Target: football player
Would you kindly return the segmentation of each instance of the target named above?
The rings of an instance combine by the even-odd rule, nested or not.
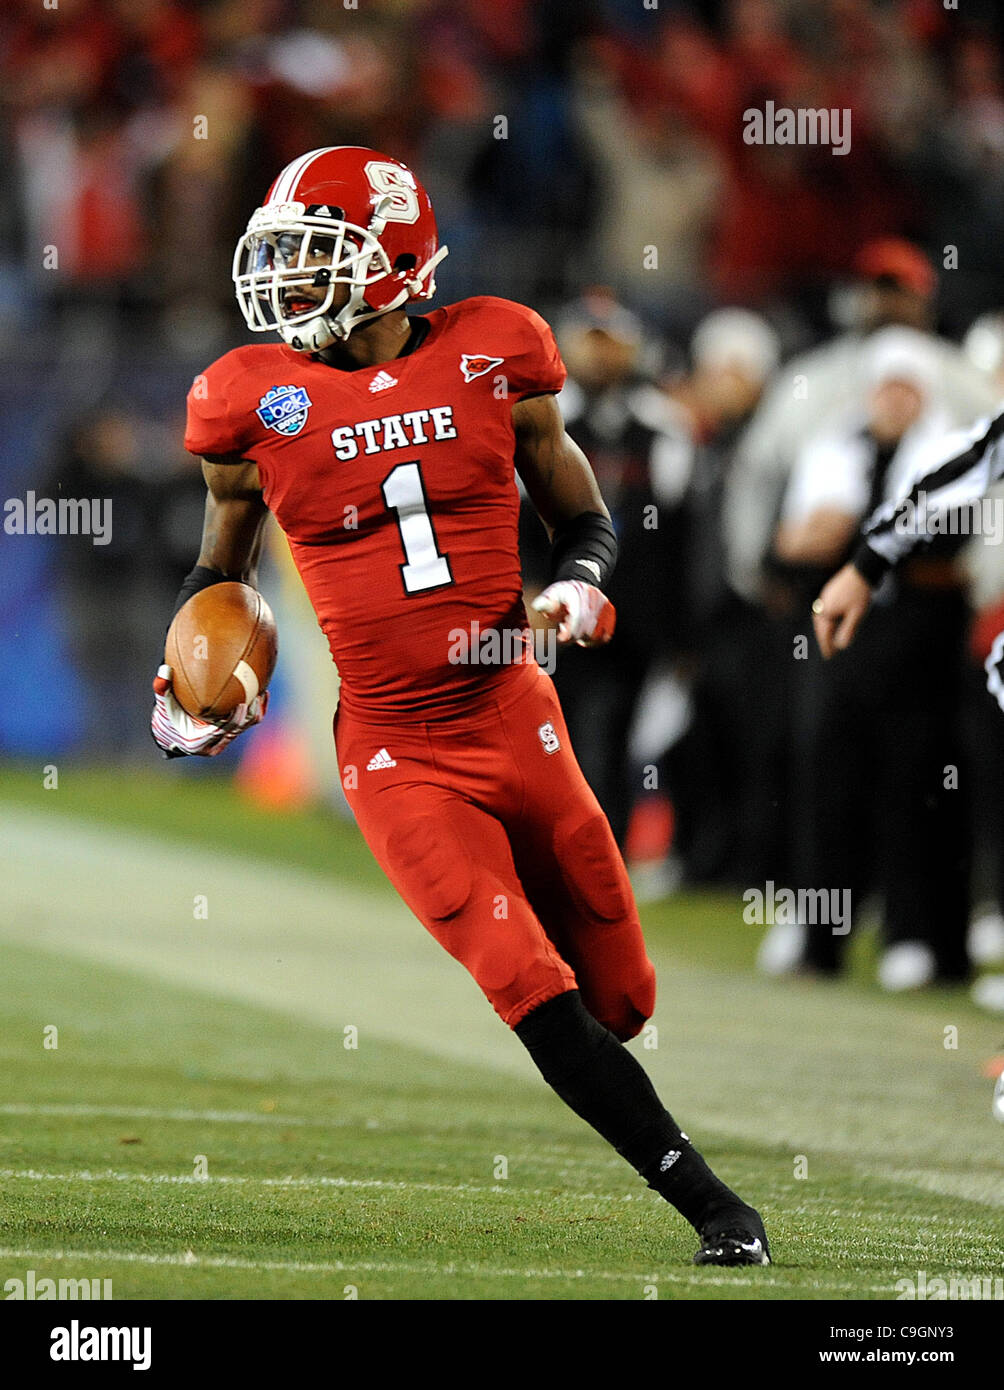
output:
[[[281,171],[236,248],[233,271],[238,300],[251,330],[278,333],[281,342],[232,350],[196,378],[188,398],[187,450],[202,457],[208,494],[201,553],[177,600],[228,578],[254,583],[264,518],[270,510],[283,531],[342,678],[334,735],[346,795],[368,845],[407,905],[451,955],[464,964],[558,1095],[605,1138],[700,1234],[699,1264],[769,1264],[768,1241],[759,1215],[716,1177],[664,1106],[624,1041],[636,1036],[654,1009],[655,984],[625,868],[606,820],[576,763],[552,682],[533,660],[523,602],[517,536],[520,476],[552,539],[550,582],[533,605],[557,623],[560,641],[595,647],[611,639],[616,614],[602,591],[617,557],[614,532],[589,465],[564,430],[555,397],[566,375],[550,329],[534,311],[512,302],[481,296],[410,318],[404,306],[433,296],[435,268],[444,256],[427,192],[402,162],[364,147],[335,147],[308,152]],[[154,737],[167,754],[214,754],[264,714],[259,700],[220,728],[185,716],[172,696],[168,666],[157,678]]]

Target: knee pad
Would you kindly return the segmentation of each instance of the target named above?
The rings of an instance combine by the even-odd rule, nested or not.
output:
[[[615,922],[635,913],[626,872],[615,840],[605,817],[597,814],[568,833],[559,828],[555,846],[557,856],[568,891],[579,910],[588,918],[605,922]]]
[[[466,968],[498,1011],[503,1013],[549,984],[558,962],[545,940],[536,943],[529,911],[500,877],[474,864],[468,847],[447,819],[420,814],[395,826],[386,843],[386,867],[403,898],[444,949]],[[499,903],[506,899],[504,912],[499,915]]]
[[[409,904],[421,919],[444,922],[456,916],[467,905],[473,890],[473,869],[467,848],[449,822],[426,815],[403,821],[392,830],[386,845],[388,868]]]
[[[623,1043],[638,1035],[654,1011],[655,999],[655,971],[650,966],[645,979],[630,995],[625,994],[615,1001],[607,1001],[604,1008],[597,1013],[598,1020]]]
[[[592,939],[591,947],[579,975],[584,1001],[594,1016],[622,1042],[637,1036],[654,1011],[656,994],[656,972],[646,953],[640,930],[633,921],[619,928],[611,928]]]

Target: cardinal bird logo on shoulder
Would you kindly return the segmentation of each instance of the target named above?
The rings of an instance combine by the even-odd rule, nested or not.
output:
[[[487,356],[482,354],[462,354],[460,360],[460,368],[467,383],[489,371],[494,367],[499,366],[503,363],[504,358]]]

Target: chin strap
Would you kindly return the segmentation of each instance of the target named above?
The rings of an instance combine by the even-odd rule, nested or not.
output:
[[[447,246],[442,246],[415,274],[412,278],[405,282],[406,289],[411,294],[417,294],[423,291],[423,282],[426,276],[429,276],[428,284],[424,286],[426,299],[430,297],[435,293],[435,280],[430,274],[448,254]]]
[[[364,303],[365,284],[354,284],[349,300],[337,315],[321,314],[288,330],[280,326],[281,337],[295,350],[306,352],[319,352],[339,338],[343,341],[348,338],[354,327],[400,307],[413,297],[431,298],[435,291],[435,281],[432,273],[448,253],[448,248],[444,245],[404,282],[401,291],[389,304],[380,309],[359,313],[359,306]],[[385,230],[394,195],[386,194],[376,204],[367,231],[376,238]],[[316,331],[323,327],[323,342]]]
[[[308,353],[320,351],[329,346],[339,337],[348,336],[338,331],[334,321],[327,315],[319,315],[294,326],[280,325],[279,332],[285,343],[296,351]]]

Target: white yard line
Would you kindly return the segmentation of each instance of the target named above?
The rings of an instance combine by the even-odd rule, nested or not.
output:
[[[103,1105],[80,1103],[29,1103],[14,1102],[0,1104],[0,1116],[22,1117],[143,1119],[166,1122],[263,1125],[282,1127],[306,1127],[373,1130],[383,1128],[376,1119],[355,1120],[329,1117],[286,1116],[280,1113],[206,1110]],[[563,1177],[582,1170],[571,1167],[569,1157],[576,1153],[572,1146],[549,1143],[550,1153],[524,1152],[509,1153],[510,1161],[558,1169],[556,1176]],[[623,1159],[607,1159],[590,1154],[588,1164],[589,1170],[612,1169],[629,1178],[630,1172]],[[423,1136],[423,1144],[454,1143],[452,1137],[427,1134]]]
[[[48,1115],[66,1118],[132,1120],[172,1120],[199,1125],[314,1125],[333,1128],[345,1126],[348,1120],[317,1119],[310,1120],[298,1115],[276,1115],[262,1111],[173,1111],[169,1109],[153,1109],[143,1105],[31,1105],[11,1104],[0,1106],[0,1115]]]
[[[33,1169],[0,1169],[0,1181],[126,1183],[145,1185],[226,1186],[257,1185],[265,1187],[299,1189],[327,1188],[413,1191],[473,1195],[511,1195],[549,1200],[575,1200],[619,1204],[641,1201],[657,1202],[658,1198],[647,1191],[620,1194],[585,1192],[572,1190],[556,1193],[554,1189],[524,1188],[516,1184],[435,1183],[388,1179],[356,1179],[325,1175],[272,1178],[247,1175],[212,1175],[203,1179],[190,1174],[154,1174],[114,1170],[49,1172]],[[964,1238],[984,1229],[975,1218],[965,1227],[946,1230],[944,1223],[929,1215],[898,1213],[894,1220],[932,1227],[932,1234]],[[885,1228],[882,1215],[826,1207],[825,1211],[812,1212],[803,1207],[795,1211],[786,1208],[785,1214],[789,1219],[799,1214],[869,1222],[869,1228],[877,1234]],[[812,1243],[835,1246],[846,1243],[843,1239],[815,1233]],[[917,1250],[925,1250],[927,1246],[918,1243]]]
[[[242,1124],[287,1127],[310,1127],[340,1129],[365,1127],[365,1122],[319,1117],[286,1116],[262,1112],[199,1110],[122,1106],[107,1106],[78,1103],[50,1104],[0,1103],[0,1116],[138,1119],[185,1123]],[[952,1195],[990,1206],[1004,1206],[1004,1196],[999,1179],[994,1174],[935,1172],[919,1169],[889,1169],[883,1175],[887,1180],[946,1195]],[[567,1157],[549,1153],[516,1153],[509,1156],[513,1164],[522,1163],[532,1167],[556,1168],[556,1180],[582,1173],[569,1165]],[[628,1169],[622,1160],[591,1156],[588,1163],[589,1170],[607,1169],[620,1171],[628,1178]],[[633,1194],[621,1197],[609,1194],[597,1194],[594,1200],[617,1201],[633,1200]],[[514,1190],[501,1187],[486,1189],[461,1185],[455,1188],[443,1186],[441,1190]],[[896,1219],[929,1222],[932,1218],[921,1215],[906,1217],[899,1213]],[[296,1180],[306,1186],[313,1182],[332,1185],[331,1181],[321,1178]],[[874,1169],[860,1168],[862,1177],[874,1176]],[[0,1176],[18,1176],[9,1170]],[[438,1190],[436,1185],[428,1185],[426,1190]],[[291,1178],[285,1185],[296,1185]]]
[[[163,1109],[144,1107],[96,1105],[81,1103],[0,1103],[0,1115],[19,1116],[146,1119],[181,1122],[293,1126],[345,1127],[349,1121],[322,1118],[309,1118],[282,1115],[277,1113],[178,1109]]]
[[[198,1269],[207,1268],[315,1274],[385,1273],[482,1278],[514,1278],[524,1280],[597,1280],[635,1283],[641,1292],[647,1285],[725,1286],[756,1287],[785,1286],[785,1281],[759,1271],[747,1274],[734,1271],[719,1275],[689,1271],[662,1271],[655,1273],[583,1269],[512,1268],[462,1262],[441,1264],[403,1261],[346,1261],[312,1262],[265,1260],[198,1254],[192,1251],[158,1254],[104,1250],[73,1251],[0,1247],[0,1259],[70,1262],[94,1266],[106,1262]],[[799,1278],[799,1288],[809,1287],[820,1291],[892,1293],[893,1283],[867,1286],[826,1280],[805,1281]]]
[[[150,1173],[109,1170],[79,1170],[58,1173],[31,1169],[0,1169],[0,1181],[16,1181],[62,1183],[82,1182],[95,1183],[131,1183],[145,1185],[177,1185],[207,1188],[213,1186],[257,1186],[274,1188],[307,1189],[336,1188],[480,1195],[502,1194],[551,1200],[568,1200],[622,1204],[630,1202],[659,1200],[648,1192],[626,1193],[620,1196],[587,1192],[556,1192],[552,1189],[530,1189],[508,1184],[489,1185],[468,1183],[448,1184],[387,1179],[355,1179],[335,1176],[287,1177],[272,1178],[247,1175],[222,1175],[200,1178],[190,1174]]]

